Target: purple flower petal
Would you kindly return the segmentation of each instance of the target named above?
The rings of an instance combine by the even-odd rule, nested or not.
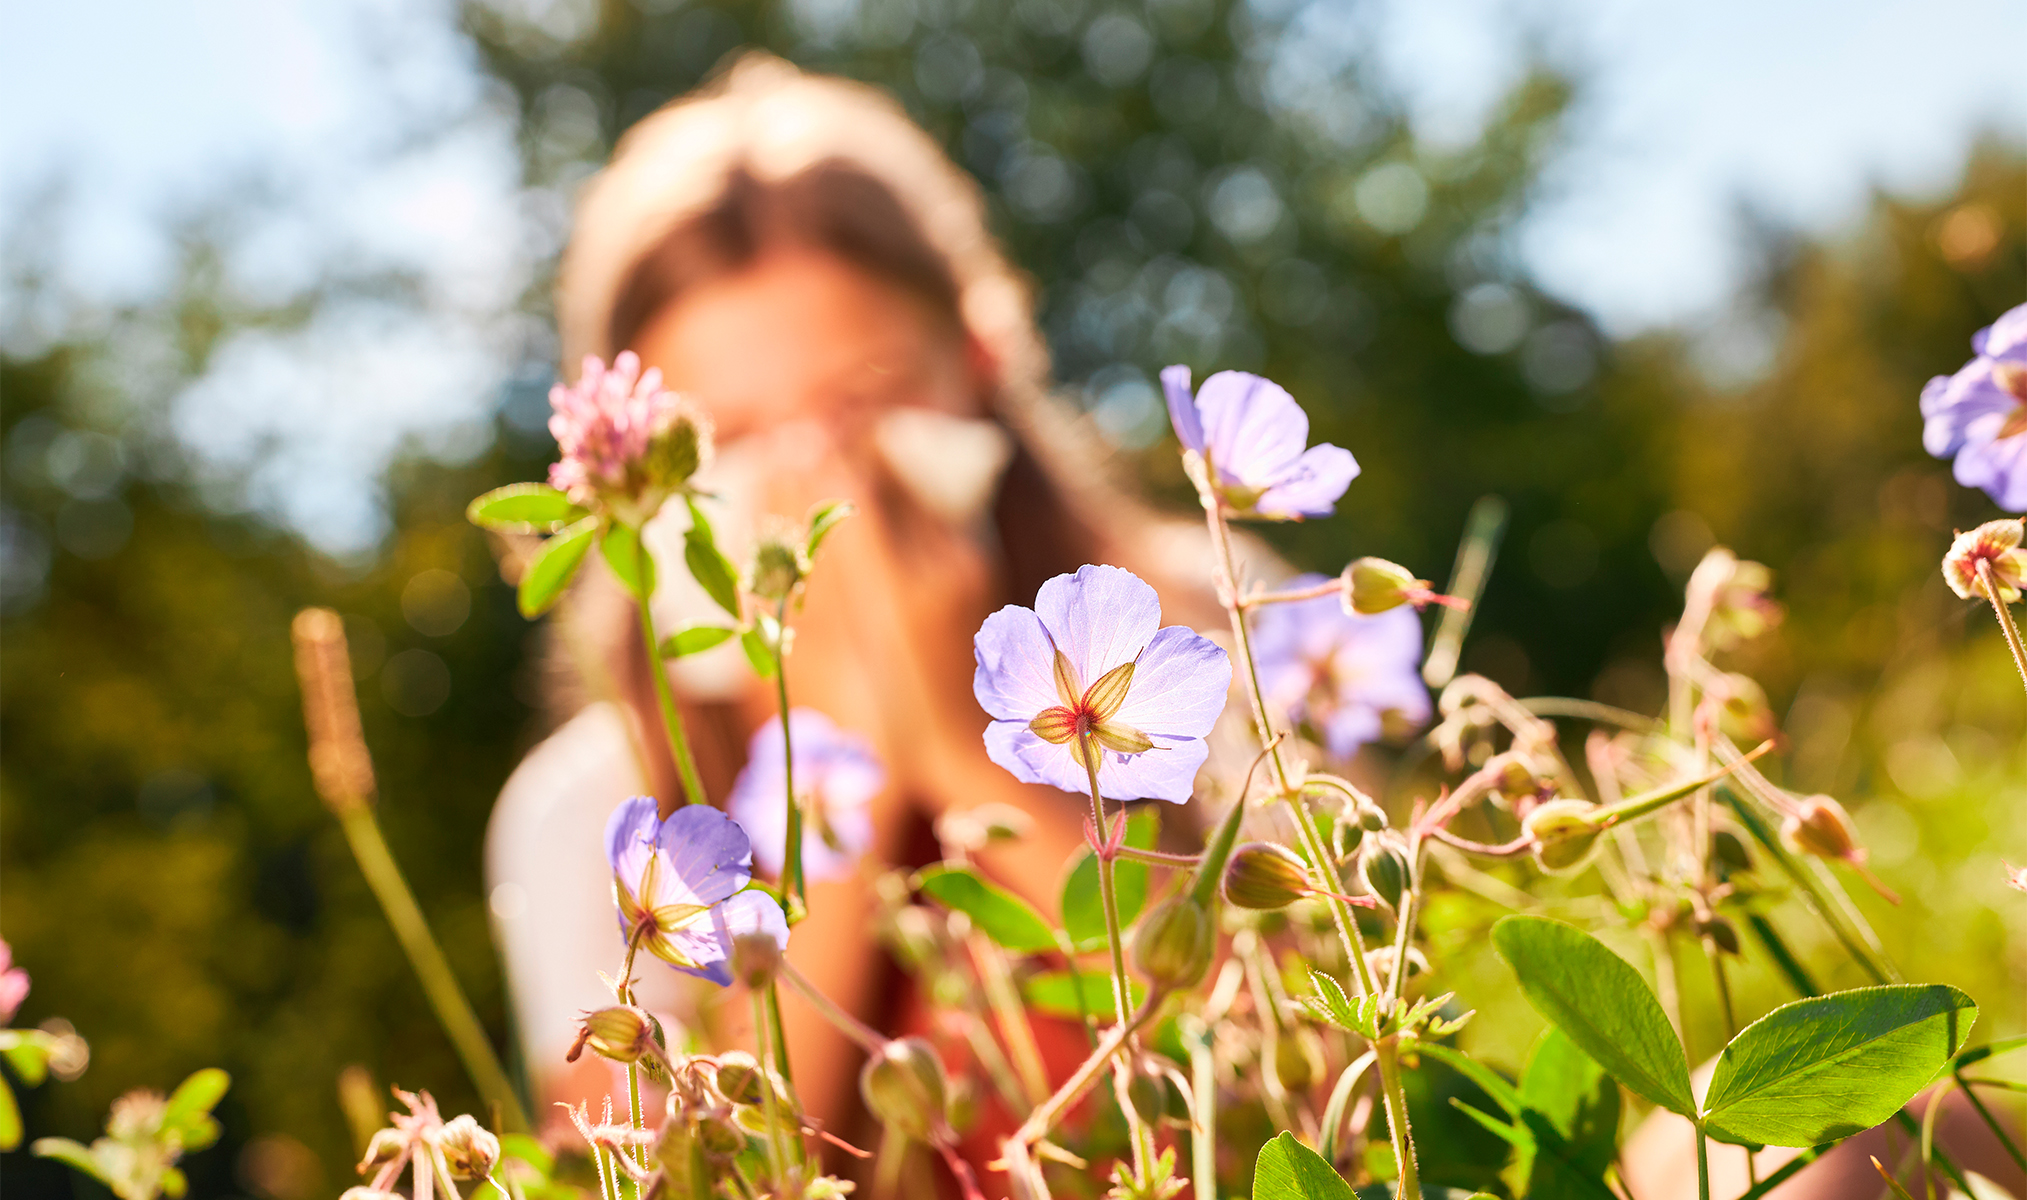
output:
[[[1311,447],[1301,455],[1292,471],[1262,494],[1254,506],[1261,515],[1283,518],[1327,516],[1334,512],[1334,505],[1361,469],[1349,450],[1325,443]]]
[[[731,816],[705,805],[685,805],[661,823],[656,845],[668,860],[671,878],[658,873],[655,904],[717,904],[738,892],[750,882],[751,849],[748,837]]]
[[[1972,342],[1974,352],[1982,356],[2007,357],[2017,350],[2027,349],[2027,303],[2015,307],[2001,316],[1991,325],[1973,335]]]
[[[1155,749],[1133,755],[1123,755],[1108,751],[1104,752],[1099,773],[1101,795],[1113,800],[1157,799],[1173,803],[1187,803],[1192,797],[1195,779],[1208,754],[1208,744],[1201,739],[1167,740],[1157,737]]]
[[[826,879],[847,876],[857,860],[872,845],[873,829],[868,804],[885,787],[885,773],[863,738],[839,728],[827,715],[815,709],[795,708],[789,714],[795,761],[794,782],[809,807],[810,820],[804,821],[802,859],[806,879]],[[778,877],[785,864],[787,782],[781,723],[772,719],[761,726],[750,742],[748,760],[728,798],[727,811],[742,826],[752,843],[754,859],[763,870]]]
[[[1054,645],[1035,610],[1010,605],[988,616],[974,638],[975,661],[974,692],[982,708],[995,719],[1028,720],[1044,709],[1060,703],[1054,679]]]
[[[1133,683],[1115,719],[1156,739],[1164,737],[1200,739],[1208,735],[1225,706],[1232,673],[1231,662],[1222,647],[1182,625],[1159,629],[1138,657]]]
[[[1163,369],[1159,374],[1173,428],[1184,447],[1202,454],[1205,444],[1204,433],[1192,391],[1192,378],[1189,366],[1177,364]]]
[[[1076,672],[1079,688],[1087,688],[1108,670],[1134,659],[1156,634],[1160,619],[1159,600],[1153,588],[1130,572],[1113,566],[1085,565],[1073,575],[1057,576],[1043,584],[1037,595],[1035,609],[1055,648],[1065,655]],[[1061,702],[1052,698],[1043,707]]]
[[[1262,609],[1254,630],[1255,660],[1269,701],[1295,719],[1315,725],[1331,755],[1346,759],[1381,733],[1383,713],[1393,712],[1416,724],[1429,720],[1433,708],[1419,672],[1421,653],[1421,619],[1411,608],[1401,607],[1370,617],[1347,614],[1335,595]],[[1302,588],[1327,581],[1321,575],[1305,575],[1286,582],[1288,588]]]
[[[789,940],[789,929],[779,904],[765,892],[749,890],[740,892],[711,910],[709,917],[668,935],[668,941],[675,951],[696,965],[691,967],[675,966],[677,970],[726,986],[732,982],[729,964],[733,943],[740,936],[751,932],[770,935],[785,950]]]
[[[2027,433],[2001,438],[1996,436],[2011,414],[1987,414],[1971,422],[1967,428],[1965,441],[1954,462],[1953,473],[1959,484],[1984,490],[2001,509],[2014,513],[2027,512]]]
[[[605,836],[608,861],[615,873],[629,882],[630,888],[637,882],[647,857],[652,853],[660,825],[656,800],[649,796],[634,796],[623,802],[609,817]]]
[[[1301,456],[1308,437],[1308,417],[1285,389],[1258,375],[1227,370],[1213,375],[1200,388],[1196,402],[1209,455],[1221,481],[1252,487],[1270,487]]]
[[[1100,760],[1099,779],[1101,796],[1114,800],[1158,799],[1183,804],[1191,798],[1195,778],[1208,754],[1208,744],[1199,738],[1155,738],[1155,748],[1132,756],[1105,750]],[[1076,761],[1068,746],[1048,743],[1033,733],[1024,723],[997,720],[987,727],[985,740],[989,758],[1022,781],[1055,787],[1066,792],[1088,795],[1089,781],[1086,768]]]

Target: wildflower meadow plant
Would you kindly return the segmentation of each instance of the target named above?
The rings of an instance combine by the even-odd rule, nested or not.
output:
[[[2000,508],[2013,513],[2027,512],[2027,303],[2013,308],[1972,337],[1973,359],[1952,375],[1935,377],[1925,387],[1920,398],[1924,447],[1935,456],[1953,458],[1956,481],[1985,491]]]
[[[984,753],[1013,777],[1088,801],[1088,845],[1068,864],[1053,913],[997,883],[978,851],[1026,835],[1019,813],[989,806],[940,820],[941,861],[915,871],[874,864],[869,807],[885,776],[866,746],[820,714],[791,706],[792,625],[826,536],[851,510],[833,502],[768,530],[743,570],[718,547],[697,473],[708,468],[709,434],[629,356],[554,394],[560,458],[547,483],[512,485],[474,500],[470,518],[495,534],[531,618],[562,602],[593,545],[635,601],[680,792],[624,799],[606,830],[615,918],[627,943],[606,1007],[582,1015],[572,1049],[624,1067],[627,1094],[571,1107],[565,1152],[543,1145],[381,839],[340,618],[309,609],[295,623],[313,775],[492,1116],[442,1120],[427,1093],[408,1093],[368,1150],[352,1200],[389,1200],[405,1171],[418,1198],[490,1186],[515,1199],[582,1195],[591,1178],[602,1200],[844,1196],[840,1156],[867,1157],[872,1196],[895,1196],[912,1154],[934,1153],[967,1197],[1079,1195],[1315,1200],[1352,1194],[1607,1197],[1626,1193],[1621,1136],[1646,1107],[1679,1115],[1707,1200],[1712,1154],[1746,1154],[1757,1200],[1856,1134],[1892,1122],[1928,1168],[1973,1192],[1956,1143],[1907,1107],[1925,1087],[1959,1094],[2016,1162],[2027,1157],[1984,1099],[1998,1084],[1966,1070],[2023,1039],[1971,1046],[1978,1006],[1955,987],[1907,982],[1844,889],[1873,879],[1858,829],[1835,796],[1790,792],[1777,780],[1778,721],[1740,653],[1780,628],[1772,571],[1716,547],[1692,573],[1661,659],[1669,690],[1658,714],[1557,697],[1523,697],[1454,667],[1497,526],[1473,527],[1445,595],[1402,565],[1359,557],[1337,575],[1254,580],[1241,572],[1231,522],[1328,517],[1358,473],[1349,450],[1307,445],[1308,419],[1292,395],[1262,377],[1222,371],[1193,393],[1185,366],[1161,373],[1186,472],[1195,484],[1224,628],[1213,637],[1163,620],[1156,590],[1120,567],[1088,564],[987,617],[973,639]],[[927,1037],[871,1029],[794,967],[792,930],[809,914],[808,878],[874,875],[880,937],[934,1012]],[[721,813],[705,794],[663,663],[734,640],[778,701]],[[175,1154],[202,1141],[223,1076],[119,1108],[102,1143],[36,1145],[133,1197],[173,1189]],[[1980,336],[1979,360],[1923,398],[1930,448],[2002,473],[2022,308]],[[883,1131],[878,1153],[850,1145],[803,1107],[780,1016],[784,989],[863,1051],[860,1097]],[[711,1049],[644,1010],[633,990],[647,958],[699,977],[752,1005],[752,1047]],[[1459,997],[1461,955],[1488,945],[1548,1028],[1523,1064],[1494,1065],[1458,1036],[1493,994]],[[2009,607],[2023,590],[2020,521],[1996,520],[1962,536],[1944,563],[1957,594],[1989,603],[2021,656]],[[649,614],[658,572],[640,528],[677,504],[685,569],[719,608],[717,618],[661,633]],[[1708,1002],[1727,1035],[1705,1087],[1691,1087],[1684,1011]],[[1072,1069],[1050,1069],[1036,1015],[1072,1022],[1087,1051]],[[1796,998],[1753,1012],[1732,981],[1748,962]],[[1245,749],[1238,769],[1209,752],[1219,722]],[[1869,985],[1825,992],[1831,971]],[[0,962],[0,1001],[21,987]],[[1749,1148],[1794,1148],[1776,1163]]]

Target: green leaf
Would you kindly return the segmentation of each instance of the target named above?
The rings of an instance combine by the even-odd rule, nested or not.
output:
[[[1112,978],[1108,972],[1049,970],[1030,975],[1020,982],[1020,992],[1025,1002],[1035,1010],[1049,1016],[1080,1021],[1086,1015],[1105,1021],[1116,1020]],[[1141,982],[1130,980],[1129,1004],[1137,1007],[1145,999],[1145,989]]]
[[[26,1085],[32,1087],[40,1085],[47,1077],[50,1036],[38,1030],[7,1030],[0,1038],[0,1053]]]
[[[1300,997],[1301,1002],[1323,1021],[1358,1034],[1368,1040],[1376,1040],[1380,1035],[1380,1003],[1377,997],[1349,998],[1335,978],[1313,969],[1308,973],[1315,995]]]
[[[1551,1027],[1535,1046],[1522,1077],[1518,1097],[1525,1107],[1541,1116],[1566,1144],[1570,1161],[1600,1176],[1616,1157],[1622,1099],[1616,1083],[1559,1028]]]
[[[1812,1146],[1846,1137],[1887,1120],[1947,1068],[1952,1056],[1962,1048],[1977,1017],[1977,1006],[1965,993],[1946,985],[1889,985],[1835,993],[1785,1004],[1743,1029],[1721,1053],[1706,1098],[1705,1123],[1711,1135],[1728,1141],[1783,1146]]]
[[[87,1147],[71,1139],[56,1137],[39,1138],[31,1144],[31,1153],[36,1156],[53,1159],[62,1162],[87,1175],[102,1182],[110,1183],[96,1159]]]
[[[1649,1100],[1693,1120],[1697,1115],[1683,1049],[1650,989],[1636,970],[1588,933],[1561,922],[1530,916],[1508,916],[1493,925],[1493,946],[1514,971],[1530,1004],[1624,1086]]]
[[[740,634],[742,649],[755,672],[763,679],[770,679],[774,676],[777,665],[767,641],[757,628],[749,627]]]
[[[918,876],[917,888],[953,910],[964,912],[978,930],[1003,947],[1021,953],[1039,953],[1056,949],[1055,938],[1048,925],[1025,901],[987,882],[968,868],[939,866],[929,867]]]
[[[655,568],[652,556],[645,551],[639,530],[615,521],[605,529],[600,539],[600,547],[605,560],[621,583],[633,594],[644,599],[652,596],[656,586]]]
[[[1262,1147],[1256,1160],[1253,1189],[1253,1200],[1353,1200],[1353,1192],[1344,1179],[1316,1152],[1298,1142],[1292,1133],[1284,1131]]]
[[[168,1166],[162,1169],[159,1185],[161,1194],[169,1200],[181,1200],[187,1193],[187,1178],[178,1167]]]
[[[1064,883],[1060,901],[1064,929],[1079,952],[1104,948],[1107,942],[1096,856],[1088,850],[1083,851]],[[1114,862],[1115,891],[1122,930],[1141,913],[1148,895],[1149,872],[1147,863],[1122,857]],[[1153,849],[1159,828],[1159,815],[1151,806],[1129,814],[1124,844],[1140,849]]]
[[[737,569],[716,545],[712,528],[707,517],[694,500],[685,498],[692,522],[685,534],[685,563],[693,577],[703,589],[722,609],[736,618],[740,616]]]
[[[474,499],[467,508],[467,518],[473,524],[493,531],[513,533],[545,533],[555,531],[586,516],[586,510],[571,502],[563,492],[545,483],[530,482],[514,484],[492,490]]]
[[[662,659],[675,658],[702,652],[716,647],[740,632],[734,628],[702,624],[691,624],[678,629],[663,639],[659,649]]]
[[[811,511],[805,550],[807,557],[814,560],[820,546],[831,530],[840,522],[856,512],[855,506],[848,501],[834,500],[820,503]]]
[[[180,1130],[185,1150],[197,1150],[208,1146],[217,1140],[221,1130],[211,1111],[230,1088],[230,1077],[225,1071],[215,1068],[206,1068],[195,1072],[181,1083],[168,1099],[163,1116],[163,1128]]]
[[[12,1151],[18,1148],[23,1136],[23,1125],[19,1108],[11,1088],[4,1078],[0,1078],[0,1151]]]
[[[548,538],[536,552],[523,573],[518,590],[518,605],[523,616],[531,619],[549,610],[561,597],[580,567],[591,545],[596,529],[596,519],[587,517]]]
[[[502,1156],[519,1160],[533,1168],[545,1180],[553,1173],[555,1165],[554,1156],[544,1148],[536,1138],[527,1134],[505,1134],[500,1136]]]

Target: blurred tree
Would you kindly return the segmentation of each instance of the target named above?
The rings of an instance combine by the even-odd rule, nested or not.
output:
[[[23,1092],[31,1133],[91,1136],[113,1097],[134,1086],[167,1088],[197,1066],[222,1065],[233,1075],[224,1145],[187,1163],[198,1195],[224,1195],[240,1185],[295,1200],[344,1186],[354,1157],[334,1086],[341,1067],[363,1063],[381,1082],[430,1087],[452,1112],[477,1103],[336,827],[310,790],[288,627],[299,606],[328,603],[346,613],[391,843],[481,1012],[504,1034],[505,1014],[480,881],[480,835],[491,801],[532,731],[522,678],[528,630],[462,508],[489,481],[536,471],[527,443],[504,435],[492,456],[462,470],[408,465],[392,481],[397,533],[366,565],[344,569],[253,517],[214,512],[215,488],[163,433],[165,413],[150,405],[198,375],[223,332],[305,315],[232,310],[219,299],[209,245],[191,241],[181,282],[164,305],[71,321],[72,336],[0,363],[5,399],[0,687],[0,904],[15,957],[35,981],[20,1020],[69,1019],[93,1045],[93,1065],[81,1079]],[[5,1159],[9,1194],[69,1193],[71,1174],[22,1150]]]
[[[1315,437],[1351,447],[1366,469],[1334,520],[1269,531],[1301,565],[1331,571],[1361,552],[1387,555],[1441,580],[1474,498],[1497,490],[1514,505],[1512,544],[1521,568],[1499,574],[1481,626],[1492,652],[1480,666],[1533,687],[1586,687],[1615,631],[1639,629],[1649,641],[1670,592],[1645,551],[1646,530],[1663,509],[1657,465],[1623,448],[1648,443],[1649,409],[1598,403],[1605,347],[1590,320],[1537,291],[1514,260],[1509,237],[1557,140],[1569,84],[1537,65],[1493,108],[1476,140],[1460,147],[1426,145],[1365,60],[1365,13],[1340,3],[1155,0],[1117,6],[1046,0],[999,4],[905,0],[685,3],[614,0],[534,7],[504,0],[469,0],[462,12],[487,64],[519,97],[528,182],[554,214],[630,123],[698,84],[742,46],[889,88],[982,184],[1013,258],[1038,281],[1039,315],[1063,385],[1120,453],[1121,466],[1180,504],[1188,494],[1174,455],[1162,447],[1168,427],[1153,375],[1167,363],[1260,371],[1285,384],[1311,412]]]

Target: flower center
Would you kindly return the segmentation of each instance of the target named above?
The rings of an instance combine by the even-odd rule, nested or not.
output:
[[[1993,369],[1994,381],[2019,402],[1999,431],[1998,438],[2003,439],[2027,433],[2027,364],[2012,362],[2003,362],[1995,365]]]
[[[1031,731],[1051,744],[1068,745],[1079,763],[1089,768],[1092,764],[1087,758],[1093,744],[1124,754],[1136,754],[1152,749],[1154,744],[1145,734],[1115,719],[1129,693],[1136,664],[1131,660],[1107,672],[1087,688],[1079,688],[1076,671],[1059,649],[1055,659],[1055,680],[1061,704],[1043,710],[1029,722]]]

